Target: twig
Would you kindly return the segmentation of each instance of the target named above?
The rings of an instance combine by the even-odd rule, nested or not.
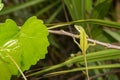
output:
[[[114,45],[107,43],[102,42],[88,38],[88,40],[89,42],[98,44],[105,47],[115,49],[119,49],[120,51],[120,46]],[[53,34],[64,35],[75,38],[80,38],[78,36],[72,33],[64,31],[65,30],[48,30],[49,32]]]

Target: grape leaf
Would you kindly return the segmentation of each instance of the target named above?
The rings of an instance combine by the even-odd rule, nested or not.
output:
[[[3,80],[9,80],[11,77],[11,75],[17,75],[18,73],[18,71],[16,67],[10,60],[8,57],[7,53],[8,53],[8,50],[10,50],[10,53],[9,53],[12,57],[13,55],[13,58],[17,58],[15,59],[19,66],[20,62],[20,59],[21,61],[19,54],[20,56],[19,52],[17,55],[16,53],[18,48],[15,49],[15,46],[17,46],[17,44],[15,45],[16,40],[12,40],[13,37],[19,32],[19,28],[17,26],[15,22],[9,19],[7,19],[5,23],[0,24],[0,66],[2,74],[1,72],[0,75],[0,79]]]
[[[47,52],[47,48],[49,45],[48,38],[47,40],[48,32],[46,26],[44,25],[42,21],[38,19],[35,16],[30,18],[24,23],[24,25],[20,28],[19,29],[15,22],[9,19],[7,19],[5,23],[0,24],[0,66],[2,74],[1,72],[0,75],[0,79],[5,80],[10,80],[11,76],[14,75],[18,75],[19,73],[18,69],[17,68],[10,58],[9,56],[11,56],[15,61],[20,68],[24,71],[29,69],[31,65],[35,65],[39,59],[44,59]]]
[[[20,33],[19,39],[21,44],[20,43],[23,53],[22,58],[23,60],[22,65],[22,69],[25,70],[29,69],[29,67],[32,63],[32,65],[36,64],[36,60],[37,61],[40,59],[44,59],[45,57],[45,53],[47,53],[47,49],[46,49],[49,44],[48,41],[47,37],[48,33],[46,26],[42,23],[44,22],[35,18],[37,17],[30,17],[32,18],[28,19],[22,27]]]
[[[17,34],[19,32],[19,28],[17,26],[15,22],[9,19],[8,19],[4,22],[6,23],[1,23],[0,26],[0,46],[4,45],[6,42],[10,40],[10,38]]]

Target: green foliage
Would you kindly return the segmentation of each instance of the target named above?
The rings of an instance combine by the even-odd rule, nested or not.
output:
[[[25,3],[15,6],[9,7],[4,8],[0,13],[0,15],[8,14],[9,13],[20,10],[21,9],[34,5],[44,1],[46,0],[33,0],[35,1],[32,0],[30,1],[29,1]]]
[[[85,0],[65,0],[65,2],[68,8],[73,19],[73,20],[84,19],[85,19],[85,13],[84,15],[85,11]],[[80,4],[81,4],[81,5],[80,6]]]
[[[67,7],[73,20],[75,20],[86,19],[85,10],[85,6],[86,8],[85,3],[86,5],[85,1],[86,0],[64,0]],[[85,24],[80,24],[83,26],[85,26]]]
[[[119,42],[120,42],[120,34],[115,32],[108,29],[104,29],[104,31],[110,35],[112,37]]]
[[[119,42],[120,40],[119,36],[120,38],[118,31],[120,30],[115,30],[113,29],[112,31],[112,28],[108,28],[102,29],[107,26],[107,27],[109,26],[113,27],[114,26],[113,23],[114,24],[113,21],[111,25],[111,21],[110,23],[109,20],[112,20],[108,14],[108,13],[114,15],[116,19],[116,14],[117,13],[113,14],[114,12],[112,13],[109,11],[113,10],[113,11],[117,9],[115,7],[119,7],[115,3],[114,5],[114,10],[111,6],[112,3],[113,5],[112,1],[113,3],[113,0],[97,0],[93,1],[89,0],[89,2],[86,0],[84,5],[82,6],[83,8],[85,4],[86,8],[83,10],[87,9],[86,10],[86,13],[84,10],[84,14],[85,16],[89,16],[85,18],[89,18],[91,19],[82,20],[84,19],[80,20],[82,19],[78,17],[79,18],[78,23],[80,22],[84,22],[84,21],[89,23],[90,25],[87,26],[87,28],[88,29],[85,29],[87,33],[89,36],[90,37],[93,39],[94,39],[104,42],[110,43]],[[80,9],[78,12],[79,7],[77,5],[78,3],[79,4],[83,5],[79,2],[79,3],[78,2],[76,3],[76,7],[72,7],[70,6],[75,6],[75,4],[67,5],[70,4],[66,1],[65,0],[66,4],[66,5],[71,16],[73,20],[77,17],[73,17],[73,16],[75,13],[79,13],[79,16],[81,16],[82,12],[80,12]],[[97,51],[102,49],[102,50],[106,49],[103,47],[98,45],[94,47],[95,48],[91,47],[89,49],[89,51]],[[109,72],[102,69],[100,71],[98,70],[96,71],[100,74],[102,74],[101,71],[103,71],[104,73]],[[116,23],[115,25],[117,24],[119,24],[115,27],[119,29],[120,28],[119,23]],[[95,65],[97,64],[95,62],[92,63],[89,63],[89,66],[91,66],[91,64],[93,65],[93,64]],[[101,58],[97,58],[96,61],[99,61],[97,62],[102,63],[98,60],[103,58]],[[102,78],[100,79],[99,78],[98,76],[97,80],[99,80],[103,80]],[[110,80],[110,76],[111,75],[107,76],[109,80]],[[113,79],[116,79],[115,75],[114,78],[112,75]],[[104,64],[98,64],[97,65],[99,65],[100,66]],[[88,63],[91,60],[87,60]],[[93,72],[89,73],[94,76],[92,73]],[[105,59],[109,58],[108,59],[111,57],[107,57]],[[69,8],[72,8],[71,11]],[[116,3],[120,3],[118,2],[116,1]],[[83,26],[84,27],[86,27],[86,26],[87,25]],[[70,3],[71,0],[69,0]],[[73,8],[74,11],[72,11]],[[118,13],[117,17],[119,15]],[[105,63],[104,60],[103,63]],[[108,54],[110,53],[109,51]],[[116,57],[114,58],[117,59]],[[97,75],[96,72],[95,74]],[[76,2],[75,0],[74,2]],[[105,26],[104,24],[105,22]],[[88,53],[87,55],[89,55]],[[117,56],[119,55],[115,55]],[[110,70],[109,68],[108,70]],[[75,9],[76,8],[78,9]]]
[[[0,12],[4,6],[4,3],[3,5],[2,0],[0,0]]]
[[[111,49],[107,49],[109,50],[106,50],[95,52],[90,53],[86,55],[87,61],[88,63],[100,61],[111,60],[115,59],[119,59],[120,54],[120,50]],[[46,72],[57,69],[58,68],[69,65],[74,64],[78,62],[82,64],[84,64],[84,55],[81,55],[74,57],[66,61],[56,65],[52,66],[48,68],[34,73],[29,75],[29,76],[38,75],[39,75]],[[110,64],[110,66],[106,65],[103,65],[105,66],[109,68],[109,67],[114,66],[114,68],[117,67],[120,67],[120,64],[117,64],[119,66],[115,66],[117,65],[115,64]],[[81,67],[83,68],[80,68],[80,70],[85,70],[85,67]],[[95,69],[97,69],[93,66],[90,67],[93,67]],[[101,67],[100,66],[101,65],[97,66],[97,67]],[[102,69],[103,68],[105,67],[102,67]],[[91,66],[87,66],[89,67]],[[77,69],[76,71],[78,71]]]
[[[103,19],[106,15],[107,14],[109,9],[112,2],[112,0],[104,0],[106,1],[99,3],[101,4],[96,5],[92,11],[90,18],[93,19],[93,18],[96,19]]]
[[[92,6],[93,2],[90,0],[85,0],[87,1],[81,0],[80,1],[76,0],[72,1],[74,0],[65,0],[66,5],[73,20],[82,20],[88,18],[85,16],[89,16],[91,20],[92,19],[104,19],[108,12],[110,8],[112,1],[113,0],[100,0],[102,1],[97,0],[97,4],[92,10]],[[87,35],[91,35],[92,38],[95,39],[103,41],[109,41],[109,38],[108,40],[106,36],[105,36],[101,27],[95,27],[99,25],[95,25],[91,24],[90,26],[90,30],[88,31],[91,31],[87,33],[90,33]],[[81,26],[85,27],[88,25],[83,25]],[[86,12],[86,11],[89,13],[88,15]],[[78,23],[76,24],[80,24],[82,23]],[[82,7],[79,6],[81,5]],[[86,28],[85,29],[86,31]]]
[[[51,76],[64,74],[73,72],[77,72],[78,70],[78,72],[86,69],[83,67],[79,67],[81,68],[77,68],[68,70],[64,70],[50,73],[44,75],[44,77],[50,77]],[[102,69],[105,68],[103,69],[108,68],[119,68],[120,66],[120,64],[111,64],[107,65],[95,66],[88,67],[89,70],[98,69]],[[114,78],[109,80],[113,80],[114,79],[115,80],[119,80],[114,76],[115,77],[111,76]],[[88,80],[90,80],[89,78]]]
[[[18,27],[15,22],[9,19],[6,20],[6,22],[1,24],[0,27],[0,59],[0,66],[1,70],[0,77],[1,80],[10,80],[11,76],[14,75],[18,75],[18,70],[15,65],[8,56],[10,55],[15,61],[19,67],[20,67],[22,71],[28,70],[29,69],[31,65],[35,65],[39,59],[44,59],[47,52],[47,47],[49,44],[47,37],[48,36],[48,32],[46,27],[43,23],[43,21],[39,20],[35,17],[32,17],[28,19],[21,28],[22,29],[18,28]]]
[[[73,28],[72,26],[76,24],[81,25],[83,26],[86,32],[89,36],[91,38],[96,40],[101,41],[109,48],[109,44],[105,44],[104,42],[112,44],[112,43],[115,44],[114,43],[119,45],[120,38],[119,34],[120,24],[117,22],[113,21],[113,19],[116,20],[119,16],[115,14],[116,7],[116,3],[119,4],[118,0],[112,1],[114,0],[61,0],[63,1],[57,0],[10,0],[6,0],[4,3],[6,4],[4,9],[0,12],[1,17],[1,21],[5,20],[7,18],[11,18],[11,19],[7,19],[5,23],[1,23],[0,26],[0,65],[1,71],[0,76],[0,80],[9,80],[12,74],[13,75],[17,75],[22,74],[18,71],[20,71],[13,62],[10,58],[10,55],[11,56],[23,72],[24,71],[29,69],[31,65],[35,65],[38,60],[41,59],[45,58],[45,53],[47,53],[47,47],[49,44],[47,38],[48,33],[47,29],[56,29],[57,27],[57,30],[62,29],[68,30],[66,27],[62,28],[60,27],[71,25],[72,28],[70,32],[73,31],[72,33],[76,33]],[[76,76],[76,71],[85,71],[85,63],[84,58],[86,58],[82,55],[74,54],[76,56],[68,57],[68,55],[75,51],[76,52],[78,51],[77,50],[73,42],[73,40],[65,36],[60,36],[52,35],[52,38],[51,35],[49,40],[55,45],[53,46],[52,44],[49,50],[50,52],[49,57],[45,60],[45,64],[41,62],[40,67],[40,69],[42,64],[42,70],[35,72],[31,72],[30,70],[30,75],[25,74],[27,75],[25,76],[30,76],[35,75],[34,79],[35,77],[36,79],[36,75],[40,76],[45,77],[49,77],[61,74],[70,73],[66,76],[62,75],[62,80]],[[87,49],[86,59],[88,63],[88,67],[90,78],[100,74],[105,74],[112,70],[109,68],[119,68],[120,64],[115,62],[119,62],[120,50],[111,49],[107,49],[106,47],[100,45],[96,45],[93,47],[89,47],[88,51]],[[17,23],[22,24],[26,18],[31,17],[29,16],[35,15],[44,20],[47,26],[52,26],[50,27],[46,29],[46,28],[41,20],[39,20],[34,17],[32,17],[26,21],[24,25],[20,28],[19,29],[15,22],[11,20],[12,19],[14,19]],[[111,75],[105,75],[105,77],[99,77],[95,80],[103,80],[107,78],[109,80],[117,80],[120,78],[115,74]],[[68,21],[71,20],[71,22],[63,22],[65,21],[65,17],[69,19]],[[37,69],[35,68],[40,66],[36,64],[36,66],[32,68],[32,70]],[[58,26],[56,23],[50,24],[48,23],[55,22],[53,21],[58,22]],[[58,71],[54,69],[60,68],[62,68]],[[71,77],[70,72],[74,72]],[[50,65],[54,65],[55,66],[47,67]],[[64,9],[64,1],[66,6]],[[1,10],[2,9],[2,5],[0,5]],[[55,71],[53,73],[49,72],[51,71]],[[111,4],[113,4],[113,7],[111,7]],[[56,38],[57,42],[54,42]],[[106,61],[110,61],[107,64]],[[59,34],[65,34],[63,33],[65,32],[61,33]],[[79,66],[75,64],[80,64]],[[81,40],[79,41],[83,41],[85,40]],[[65,68],[61,67],[65,66]],[[119,11],[116,11],[117,12],[119,13]],[[82,42],[80,45],[83,44]],[[47,73],[44,75],[42,74]],[[115,47],[114,45],[112,46]]]
[[[108,12],[110,8],[110,6],[112,2],[112,0],[106,0],[100,3],[96,6],[94,8],[92,11],[90,18],[93,19],[104,19]],[[106,39],[106,38],[103,32],[101,27],[95,27],[99,25],[90,25],[91,35],[92,33],[92,38],[97,39],[103,41],[109,41],[109,39]]]

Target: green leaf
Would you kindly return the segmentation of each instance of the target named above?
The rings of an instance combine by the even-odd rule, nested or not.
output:
[[[85,0],[64,0],[70,14],[73,20],[79,20],[86,19],[85,13],[86,13],[85,7],[86,9]],[[79,25],[86,26],[86,24],[84,24],[82,23],[82,24]]]
[[[104,18],[108,12],[111,4],[112,2],[112,0],[106,0],[100,3],[96,6],[95,7],[92,11],[91,15],[91,19],[104,19]],[[95,27],[99,25],[90,25],[91,29],[91,33],[93,38],[101,41],[108,41],[110,40],[106,38],[104,33],[103,32],[101,27]]]
[[[90,62],[94,62],[108,60],[119,59],[120,54],[120,50],[110,49],[105,50],[96,52],[91,52],[93,53],[86,54],[88,64]],[[77,56],[70,59],[64,62],[50,67],[43,70],[38,71],[33,73],[27,76],[39,75],[49,71],[57,69],[64,66],[73,64],[77,62],[84,63],[84,56],[82,55],[78,56]],[[120,64],[118,64],[119,66],[120,68]],[[116,67],[118,66],[113,66]]]
[[[97,5],[105,1],[106,0],[97,0],[95,4],[96,5]]]
[[[21,34],[19,38],[22,51],[23,51],[23,54],[22,69],[25,70],[29,69],[30,66],[36,64],[36,62],[40,59],[44,59],[45,57],[45,53],[47,53],[47,49],[46,49],[49,44],[48,41],[47,37],[48,33],[46,26],[43,24],[43,21],[39,20],[35,17],[30,17],[32,18],[28,19],[22,27],[20,33]]]
[[[11,56],[20,68],[21,69],[24,71],[29,69],[31,65],[35,65],[39,59],[44,59],[47,52],[47,47],[49,44],[47,37],[48,36],[48,32],[46,27],[43,23],[43,21],[39,20],[35,17],[32,17],[28,19],[22,27],[21,29],[18,28],[14,21],[10,20],[11,19],[6,20],[6,22],[0,25],[0,57],[0,66],[1,70],[0,79],[3,80],[10,80],[11,76],[14,75],[18,75],[18,70],[14,63],[13,62],[10,58],[9,56]]]
[[[120,42],[120,34],[119,34],[108,29],[104,29],[104,31],[110,35],[112,37],[119,42]]]
[[[45,78],[46,77],[54,76],[64,74],[72,72],[82,71],[85,70],[85,67],[80,67],[76,68],[67,70],[58,71],[49,73],[44,75],[43,77]],[[112,68],[119,68],[120,66],[120,64],[108,64],[110,65],[106,64],[105,65],[95,66],[91,66],[87,68],[90,70],[99,69]],[[116,80],[117,78],[113,79],[111,80]],[[90,79],[89,78],[89,80],[90,80]],[[102,78],[102,80],[103,80],[103,79]]]
[[[93,1],[91,0],[86,0],[85,3],[86,10],[89,14],[90,12],[91,14],[92,6]]]
[[[0,79],[3,80],[10,80],[12,74],[10,72],[5,63],[6,62],[1,61],[1,58],[0,61],[0,68],[1,68],[0,72],[1,70],[0,75]]]
[[[0,13],[0,15],[4,15],[12,12],[20,10],[25,8],[28,7],[35,5],[42,2],[47,1],[45,0],[30,0],[22,4],[16,5],[18,6],[14,5],[16,6],[10,6],[12,7],[9,6],[4,8]]]
[[[13,21],[9,19],[7,19],[5,23],[0,24],[0,46],[1,46],[6,43],[9,39],[18,33],[19,29],[14,21]]]
[[[0,12],[4,6],[4,3],[3,5],[2,0],[0,0]]]
[[[21,61],[20,56],[20,54],[18,52],[18,48],[15,47],[17,47],[16,40],[13,39],[13,38],[19,31],[19,29],[15,23],[15,22],[9,19],[7,19],[6,22],[1,24],[0,27],[0,66],[2,74],[0,74],[0,79],[3,80],[9,80],[12,74],[13,75],[17,75],[18,73],[18,71],[16,67],[11,61],[8,57],[7,53],[8,54],[10,54],[15,59],[19,66],[20,64],[20,59]],[[10,52],[7,51],[11,50],[10,51]]]
[[[107,14],[112,2],[112,0],[106,0],[100,3],[96,6],[93,8],[91,15],[91,19],[103,19],[106,15]]]

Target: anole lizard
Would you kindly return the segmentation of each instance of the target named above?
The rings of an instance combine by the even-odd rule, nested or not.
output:
[[[89,80],[89,74],[87,66],[88,68],[87,64],[86,53],[86,51],[89,45],[87,39],[88,36],[87,35],[83,28],[81,26],[75,25],[75,27],[80,34],[78,35],[80,39],[79,44],[75,39],[74,37],[73,39],[74,41],[78,46],[81,50],[83,55],[84,55],[84,60],[86,72],[87,80]]]

